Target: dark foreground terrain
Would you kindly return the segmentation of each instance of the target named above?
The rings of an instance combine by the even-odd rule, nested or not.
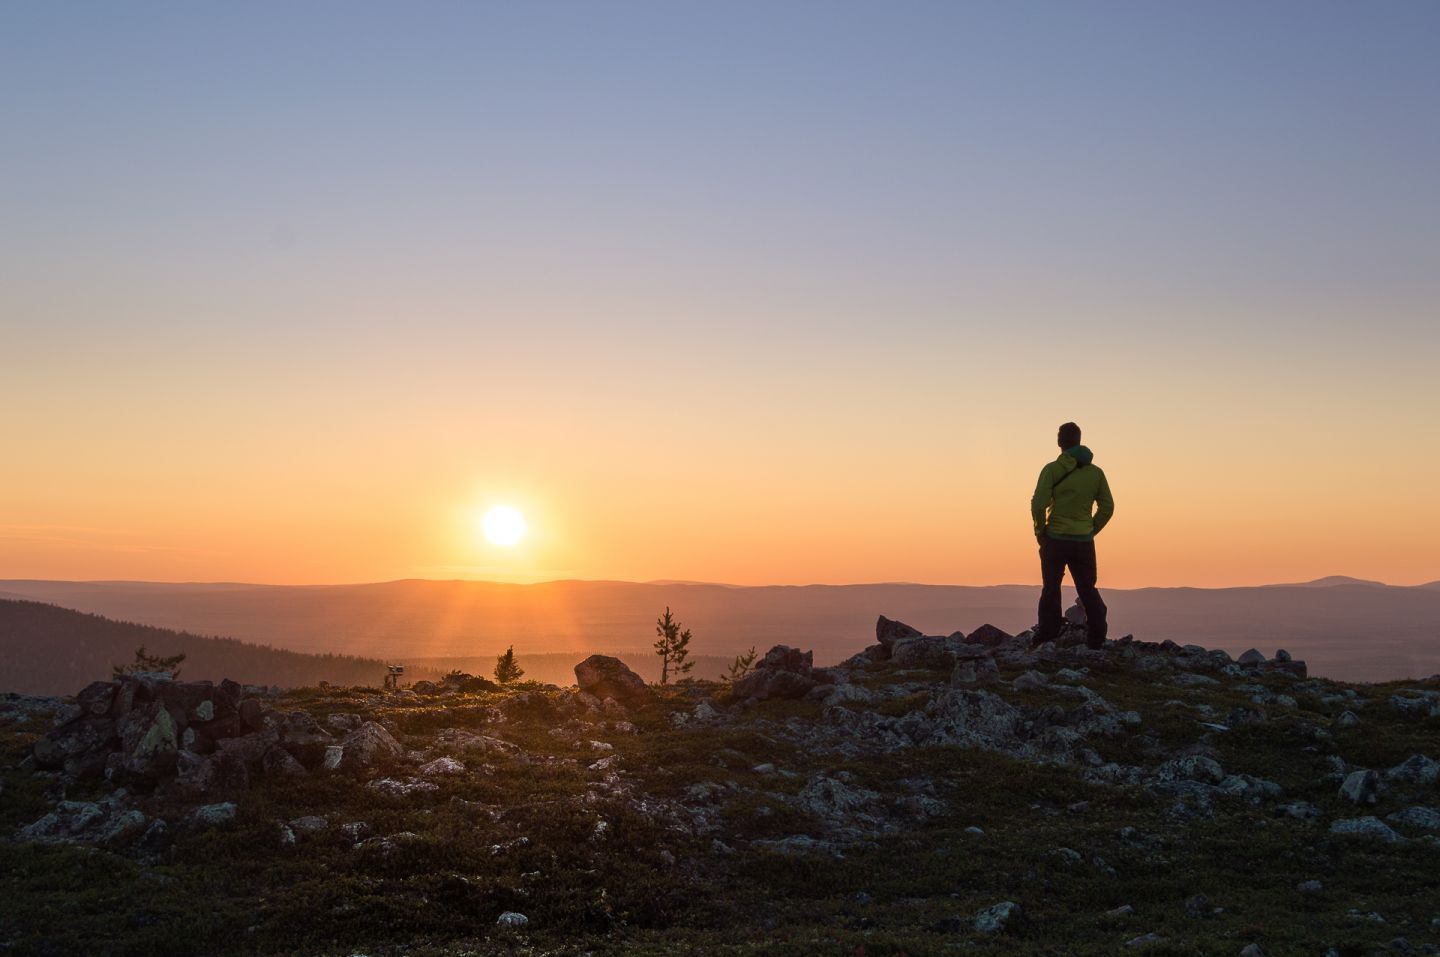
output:
[[[286,692],[142,676],[91,685],[73,699],[0,698],[0,952],[19,954],[587,955],[622,954],[1098,954],[1337,955],[1440,953],[1440,681],[1353,685],[1306,677],[1303,663],[1123,640],[1097,652],[1048,644],[1037,653],[996,629],[929,639],[882,618],[877,645],[840,667],[812,669],[808,655],[780,647],[734,689],[707,682],[647,689],[611,659],[593,659],[576,668],[581,686],[466,691],[464,682],[386,693],[369,688],[304,688]]]

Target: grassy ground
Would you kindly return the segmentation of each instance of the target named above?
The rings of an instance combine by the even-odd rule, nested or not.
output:
[[[497,724],[491,719],[507,692],[380,707],[407,746],[422,747],[440,727],[468,727],[498,735],[545,759],[490,754],[463,776],[436,779],[438,791],[401,798],[378,794],[349,775],[316,775],[211,798],[239,802],[238,820],[207,832],[177,829],[173,844],[153,858],[86,847],[0,844],[0,951],[17,954],[172,955],[215,954],[864,954],[1115,954],[1134,936],[1157,933],[1145,954],[1233,955],[1254,941],[1270,955],[1370,954],[1401,935],[1417,948],[1440,939],[1432,920],[1440,916],[1440,851],[1419,842],[1397,847],[1332,836],[1324,825],[1275,816],[1271,806],[1222,801],[1213,820],[1174,821],[1164,801],[1141,790],[1088,784],[1076,770],[1027,764],[982,751],[922,747],[841,763],[788,743],[778,730],[786,720],[818,718],[818,703],[767,703],[726,725],[673,729],[667,715],[694,697],[675,690],[632,718],[640,733],[621,734],[590,724],[558,738],[548,732],[563,720],[540,707]],[[1195,704],[1211,705],[1218,720],[1251,695],[1229,688],[1180,688],[1118,668],[1097,669],[1085,684],[1144,719],[1138,733],[1098,745],[1106,759],[1154,765],[1160,752],[1208,746],[1229,772],[1248,772],[1283,784],[1287,800],[1311,800],[1330,818],[1440,804],[1437,788],[1394,788],[1374,810],[1345,806],[1323,774],[1328,753],[1365,767],[1385,768],[1416,752],[1440,758],[1440,719],[1402,719],[1384,704],[1393,687],[1361,687],[1360,729],[1328,731],[1338,708],[1304,696],[1295,710],[1269,707],[1270,721],[1212,734],[1198,724]],[[803,835],[824,838],[823,822],[794,807],[789,799],[818,771],[850,773],[852,783],[897,798],[901,780],[929,780],[945,812],[830,856],[777,854],[749,841]],[[48,780],[16,768],[44,721],[0,726],[0,831],[6,833],[45,814]],[[706,783],[715,787],[715,815],[731,854],[672,826],[664,806]],[[361,709],[365,692],[307,690],[276,704],[323,714]],[[1001,934],[982,937],[970,926],[975,911],[1005,899],[1020,902],[1025,916]],[[290,847],[281,846],[279,821],[324,814],[333,826]],[[627,795],[605,785],[590,740],[612,743]],[[361,820],[394,845],[355,847],[336,825]],[[874,706],[891,715],[924,705],[930,692],[917,690]],[[1047,690],[1002,692],[1014,702],[1076,704]],[[154,797],[141,802],[147,813],[177,818],[184,806]],[[1219,914],[1191,917],[1184,901],[1205,893]],[[526,913],[530,925],[513,931],[494,925],[506,909]],[[881,689],[896,676],[878,668],[862,680]],[[1323,882],[1318,894],[1296,889],[1307,879]],[[1122,904],[1135,908],[1128,917],[1106,916]]]

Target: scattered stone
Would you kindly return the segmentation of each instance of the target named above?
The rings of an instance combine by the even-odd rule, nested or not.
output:
[[[1185,900],[1184,905],[1187,914],[1193,918],[1206,918],[1213,915],[1214,909],[1206,895],[1202,894],[1197,894]]]
[[[464,774],[466,769],[463,763],[453,758],[441,756],[421,766],[418,770],[420,774],[427,777],[442,776],[450,776]]]
[[[1134,914],[1135,910],[1133,906],[1126,904],[1110,910],[1106,912],[1106,916],[1110,918],[1122,918],[1130,916]]]
[[[340,825],[340,832],[349,840],[353,842],[357,842],[362,841],[371,835],[372,829],[370,825],[366,822],[350,822]]]
[[[1321,881],[1312,879],[1301,882],[1295,887],[1299,893],[1306,894],[1319,894],[1323,889],[1323,885]]]
[[[1166,939],[1153,931],[1131,939],[1126,942],[1125,946],[1130,947],[1139,947],[1162,942]]]
[[[57,844],[80,843],[106,844],[119,842],[137,835],[146,827],[147,819],[141,811],[125,807],[114,796],[98,802],[61,801],[48,813],[33,823],[20,829],[16,835],[18,841]]]
[[[522,913],[510,911],[506,911],[499,916],[496,922],[498,926],[513,927],[523,927],[529,923],[529,918]]]
[[[1350,729],[1359,726],[1360,720],[1354,712],[1347,709],[1343,711],[1335,720],[1335,727],[1342,729]]]
[[[433,782],[416,778],[383,778],[371,782],[366,786],[371,790],[394,797],[408,797],[415,794],[431,792],[438,790],[438,785]]]
[[[1251,943],[1242,949],[1239,953],[1239,957],[1266,957],[1263,950],[1257,943]]]
[[[306,835],[321,832],[329,825],[326,816],[310,815],[295,818],[286,823],[297,835]]]
[[[1387,843],[1398,844],[1406,843],[1406,839],[1373,815],[1358,818],[1337,820],[1332,823],[1330,829],[1332,833],[1362,837],[1379,840]]]
[[[1387,816],[1386,821],[1406,827],[1432,832],[1440,833],[1440,810],[1428,807],[1413,806]]]
[[[996,933],[1003,931],[1022,916],[1022,909],[1018,903],[1011,901],[1003,901],[980,911],[975,915],[973,924],[976,931],[987,934]]]
[[[238,812],[237,805],[233,802],[225,802],[195,807],[186,817],[186,822],[197,828],[205,829],[217,826],[234,820]]]
[[[1313,803],[1298,801],[1276,807],[1276,813],[1302,821],[1312,821],[1318,819],[1320,811]]]

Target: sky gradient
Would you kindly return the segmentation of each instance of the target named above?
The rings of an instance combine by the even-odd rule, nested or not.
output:
[[[1440,5],[1432,3],[490,3],[123,4],[0,4],[0,463],[0,577],[341,582],[409,577],[682,579],[750,583],[913,581],[977,584],[1038,581],[1027,501],[1062,420],[1079,421],[1116,494],[1116,520],[1100,538],[1101,585],[1230,585],[1351,574],[1405,584],[1439,579],[1440,400]],[[515,550],[485,544],[477,516],[497,501],[521,508],[532,534]]]

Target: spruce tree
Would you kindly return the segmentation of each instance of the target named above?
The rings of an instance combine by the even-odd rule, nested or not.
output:
[[[723,677],[723,681],[728,684],[732,684],[750,672],[753,667],[757,657],[757,650],[753,645],[746,654],[736,656],[734,660]]]
[[[508,647],[506,652],[498,657],[494,672],[495,678],[499,684],[504,685],[523,677],[524,671],[516,662],[512,646]]]
[[[141,645],[136,651],[134,661],[128,664],[113,666],[113,672],[115,676],[140,673],[169,672],[174,679],[179,677],[179,666],[188,656],[183,652],[173,656],[162,656],[147,653],[145,646]]]

